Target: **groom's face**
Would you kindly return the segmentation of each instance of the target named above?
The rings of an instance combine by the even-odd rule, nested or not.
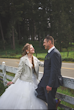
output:
[[[50,46],[50,41],[47,41],[47,39],[44,39],[43,44],[43,45],[45,48],[45,49],[49,50]]]

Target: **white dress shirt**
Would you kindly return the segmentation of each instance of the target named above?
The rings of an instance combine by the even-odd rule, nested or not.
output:
[[[48,50],[48,54],[49,53],[56,47],[54,46]]]

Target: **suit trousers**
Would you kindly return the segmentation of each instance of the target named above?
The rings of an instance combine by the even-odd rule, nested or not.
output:
[[[48,94],[47,91],[45,87],[43,87],[39,86],[36,90],[38,94],[37,97],[41,99],[47,103],[48,105],[48,109],[56,109],[56,104],[55,97],[57,89],[58,88],[52,88],[51,92],[50,90]]]

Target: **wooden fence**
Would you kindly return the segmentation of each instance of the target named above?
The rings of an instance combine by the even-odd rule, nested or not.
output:
[[[0,79],[3,80],[4,85],[5,87],[8,81],[7,80],[7,79],[12,80],[13,78],[13,77],[6,74],[6,72],[8,72],[16,74],[17,73],[17,69],[19,68],[16,67],[6,66],[4,61],[3,63],[2,61],[2,65],[0,65],[0,70],[2,70],[2,72],[0,72]],[[67,77],[63,76],[63,87],[69,88],[74,90],[74,78]],[[74,97],[69,96],[64,94],[58,93],[56,93],[56,98],[59,98],[61,100],[71,104],[74,105]],[[59,104],[59,108],[60,107],[66,110],[74,110],[74,108],[71,108],[62,104]],[[43,77],[42,76],[42,74],[40,71],[39,73],[40,77],[39,78]]]

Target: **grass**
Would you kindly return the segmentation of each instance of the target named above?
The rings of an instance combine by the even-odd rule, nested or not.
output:
[[[74,97],[74,90],[70,89],[60,86],[57,90],[57,92],[70,96]],[[74,105],[68,103],[63,101],[61,101],[61,105],[62,104],[71,108],[74,108]],[[58,109],[60,109],[59,106]]]
[[[59,92],[63,94],[68,95],[74,97],[74,90],[70,89],[68,89],[65,87],[60,86],[57,90],[57,92]]]
[[[6,74],[14,77],[16,75],[14,73],[6,72]]]
[[[68,55],[68,52],[61,52],[62,59],[63,58],[73,58],[74,60],[74,51],[70,51]]]
[[[0,80],[0,97],[2,95],[6,88],[6,86],[5,88],[3,84]]]
[[[15,50],[11,49],[8,43],[8,47],[7,45],[6,50],[2,50],[4,49],[0,48],[0,58],[14,58],[19,59],[22,55],[22,49],[24,45],[24,41],[20,46],[17,42],[16,45],[16,46]],[[47,53],[47,50],[45,50],[42,43],[41,42],[41,46],[40,46],[38,41],[27,41],[34,46],[35,50],[35,54],[33,55],[37,56],[37,58],[44,60],[45,57]],[[63,60],[66,61],[73,61],[74,63],[74,43],[70,45],[72,45],[72,46],[68,48],[68,53],[66,48],[62,48],[62,51],[64,52],[60,52]]]
[[[70,62],[70,60],[74,61],[74,51],[70,51],[72,52],[69,52],[69,54],[66,52],[60,52],[62,57],[62,59],[66,59],[67,62],[67,58]],[[4,55],[0,55],[0,58],[14,58],[18,59],[23,55],[19,54],[15,54],[11,55],[13,54],[7,54],[9,55],[2,54]],[[36,53],[38,54],[34,53],[34,56],[37,56],[37,58],[44,60],[45,57],[47,53]]]

